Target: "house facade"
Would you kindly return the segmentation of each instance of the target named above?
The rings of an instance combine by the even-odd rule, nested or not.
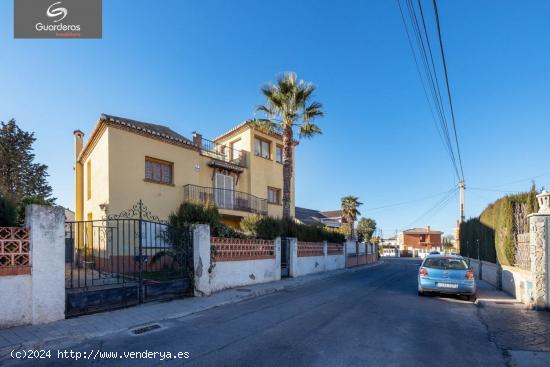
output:
[[[212,203],[218,207],[224,223],[236,228],[244,217],[254,214],[282,217],[282,190],[283,180],[282,157],[282,135],[261,131],[252,121],[245,122],[212,140],[208,140],[196,133],[189,139],[164,126],[108,115],[101,115],[89,139],[84,142],[84,134],[79,130],[75,131],[75,162],[76,210],[75,217],[76,221],[102,219],[130,208],[141,200],[153,214],[164,220],[185,201],[205,204]],[[294,215],[294,176],[291,188],[291,215]]]
[[[442,252],[442,236],[443,232],[432,230],[429,226],[426,228],[414,228],[403,231],[398,234],[398,243],[401,256],[425,257],[429,252],[434,251]]]

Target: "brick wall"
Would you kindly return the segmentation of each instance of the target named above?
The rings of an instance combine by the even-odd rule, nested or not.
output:
[[[30,253],[30,238],[28,229],[17,227],[0,227],[0,276],[5,275],[15,275],[30,274],[31,272]]]
[[[323,242],[310,242],[298,241],[298,257],[319,256],[324,256],[324,246]]]
[[[225,238],[211,237],[211,244],[213,247],[215,261],[236,261],[247,260],[270,259],[275,259],[274,241],[267,240],[253,239]]]

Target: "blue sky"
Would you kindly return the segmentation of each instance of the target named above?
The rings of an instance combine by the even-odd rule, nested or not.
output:
[[[209,138],[252,116],[254,107],[262,101],[258,88],[281,71],[295,70],[301,78],[317,84],[316,99],[324,104],[327,116],[318,122],[325,134],[301,143],[297,151],[296,196],[298,205],[318,209],[337,209],[342,195],[357,194],[364,203],[362,214],[375,218],[386,235],[406,226],[430,226],[450,232],[459,213],[456,197],[445,207],[421,216],[436,204],[456,183],[450,163],[437,134],[419,82],[395,0],[364,1],[185,1],[103,0],[103,40],[13,40],[13,1],[0,0],[0,121],[15,118],[23,129],[36,132],[36,159],[49,165],[50,180],[59,204],[74,208],[72,131],[79,128],[89,134],[101,112],[167,125],[188,137],[196,129]],[[523,190],[529,187],[529,178],[539,176],[536,184],[550,186],[548,130],[550,111],[549,95],[550,77],[550,3],[546,1],[438,1],[467,186],[486,189],[466,191],[466,216],[476,216],[487,204],[507,191]],[[407,205],[381,207],[409,201]]]

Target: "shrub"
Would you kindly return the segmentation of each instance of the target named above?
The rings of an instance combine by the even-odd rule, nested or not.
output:
[[[10,200],[5,197],[0,193],[0,226],[12,226],[16,225],[17,221],[17,217],[16,208]]]
[[[345,238],[343,234],[337,230],[328,229],[321,226],[300,224],[292,220],[285,220],[266,216],[264,217],[255,215],[246,218],[241,221],[241,229],[248,235],[258,238],[271,240],[277,237],[295,237],[302,241],[306,241],[317,242],[325,240],[331,242],[343,242]]]
[[[515,261],[516,235],[520,233],[528,232],[527,215],[538,210],[538,205],[536,201],[536,192],[533,186],[530,192],[505,196],[492,203],[482,212],[480,216],[461,223],[460,228],[460,250],[462,255],[475,258],[479,255],[481,259],[494,263],[498,259],[502,265],[514,265]]]
[[[181,228],[185,228],[192,224],[209,224],[211,235],[217,237],[242,237],[242,234],[236,231],[232,228],[222,223],[220,214],[216,206],[212,204],[203,205],[194,203],[184,202],[180,206],[176,211],[169,216],[169,221],[170,225]]]

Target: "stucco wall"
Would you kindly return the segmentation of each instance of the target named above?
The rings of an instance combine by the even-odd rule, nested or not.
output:
[[[31,275],[19,275],[15,276],[0,276],[0,328],[4,328],[19,325],[28,324],[32,322],[31,309],[32,290]]]
[[[297,257],[297,261],[294,276],[300,276],[308,274],[321,272],[325,271],[326,267],[325,262],[325,256],[307,256],[305,257]]]
[[[217,262],[210,276],[210,288],[213,293],[224,289],[279,280],[280,278],[280,270],[277,274],[277,268],[280,268],[275,259],[264,259],[260,260],[232,261]]]
[[[98,204],[109,203],[109,173],[109,135],[108,130],[104,130],[102,134],[98,137],[95,147],[83,162],[81,167],[83,179],[82,191],[83,205],[83,215],[82,220],[87,220],[90,212],[94,220],[103,218],[105,214]],[[90,163],[91,173],[91,195],[88,199],[88,163]]]
[[[329,255],[327,256],[325,261],[326,267],[326,271],[328,271],[345,268],[345,255],[341,254],[343,255]]]

